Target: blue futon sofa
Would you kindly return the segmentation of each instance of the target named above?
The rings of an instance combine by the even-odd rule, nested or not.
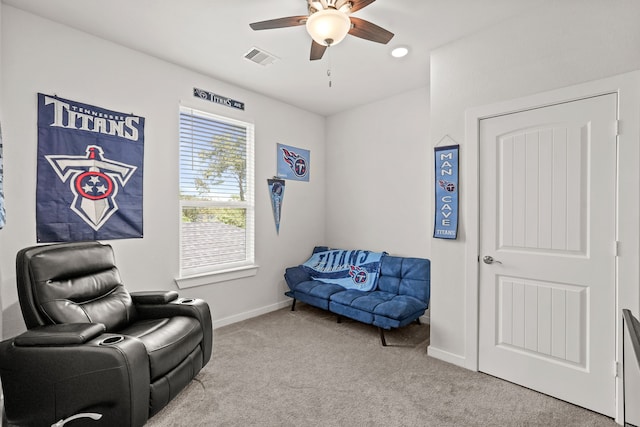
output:
[[[297,300],[334,313],[338,315],[338,321],[343,316],[378,327],[382,345],[387,346],[383,331],[404,326],[415,321],[419,323],[419,317],[423,315],[429,304],[430,294],[430,263],[429,259],[391,256],[386,254],[379,261],[379,274],[374,289],[367,291],[356,289],[347,289],[342,286],[313,278],[308,270],[303,265],[287,268],[284,276],[289,289],[285,294],[293,299],[291,310],[295,310],[295,305]],[[327,247],[319,246],[314,248],[313,254],[334,250]]]

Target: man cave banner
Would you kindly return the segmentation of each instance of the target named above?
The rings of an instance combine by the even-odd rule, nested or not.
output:
[[[132,238],[141,238],[143,234],[143,174],[144,118],[44,94],[38,94],[38,145],[36,207],[37,237],[38,242],[51,242]]]

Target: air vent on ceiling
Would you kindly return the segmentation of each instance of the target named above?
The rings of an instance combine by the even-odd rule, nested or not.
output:
[[[265,51],[255,47],[253,47],[249,52],[244,55],[244,58],[263,66],[269,65],[276,61],[278,58],[271,54]]]

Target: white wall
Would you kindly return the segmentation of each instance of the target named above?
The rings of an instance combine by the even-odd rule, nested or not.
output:
[[[2,8],[0,5],[0,83],[2,82]],[[2,91],[2,83],[0,86],[0,127],[4,121],[2,99],[4,99]],[[0,263],[0,285],[3,280],[3,269]],[[0,337],[2,337],[2,316],[0,316]],[[0,230],[0,246],[2,241],[2,230]],[[0,291],[0,307],[2,307],[2,296]]]
[[[429,160],[429,97],[427,88],[423,87],[380,101],[331,116],[327,120],[326,199],[327,237],[326,242],[329,246],[350,249],[384,250],[393,255],[429,258],[432,229],[429,210],[432,205],[432,198],[428,171],[432,169]]]
[[[467,337],[478,332],[467,329],[467,315],[475,310],[465,298],[465,283],[474,273],[465,265],[465,259],[477,256],[477,249],[470,241],[470,233],[477,232],[467,228],[477,213],[466,208],[476,188],[476,177],[464,173],[479,161],[471,148],[465,145],[465,111],[470,108],[520,97],[606,77],[640,68],[640,27],[636,24],[640,13],[640,3],[634,0],[568,0],[554,3],[546,10],[532,10],[527,14],[438,49],[431,54],[431,143],[435,144],[441,137],[448,134],[461,144],[461,232],[458,241],[432,240],[432,272],[431,339],[430,354],[464,366],[467,358],[476,349],[466,348]],[[638,218],[638,198],[636,181],[635,192],[623,195],[620,211],[629,208],[634,216],[625,214],[627,218]],[[629,267],[629,283],[636,287],[639,279],[636,267]],[[623,180],[636,175],[622,164],[619,171]],[[638,126],[636,121],[626,126]],[[631,159],[631,164],[637,164],[637,159]],[[637,243],[632,252],[637,253]],[[629,261],[637,264],[637,259]]]
[[[288,303],[283,295],[286,287],[282,275],[285,267],[299,263],[314,245],[324,242],[324,162],[325,118],[74,30],[2,4],[2,91],[7,225],[0,233],[0,281],[5,337],[21,332],[24,328],[17,302],[14,260],[19,249],[36,243],[35,216],[37,92],[54,95],[118,111],[131,112],[146,118],[144,176],[144,238],[112,241],[123,279],[129,290],[176,289],[174,279],[178,274],[179,207],[178,200],[178,108],[180,104],[255,123],[256,135],[256,261],[261,266],[256,276],[183,290],[181,295],[202,297],[211,305],[216,326],[268,311]],[[279,236],[276,235],[266,181],[276,173],[276,143],[283,143],[311,150],[311,177],[309,183],[287,181]],[[192,97],[193,87],[203,88],[247,103],[244,112],[206,102]]]

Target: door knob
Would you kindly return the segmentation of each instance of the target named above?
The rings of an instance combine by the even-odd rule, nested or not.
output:
[[[502,262],[494,259],[492,256],[488,255],[483,257],[483,262],[487,264],[491,264],[495,263],[502,264]]]

